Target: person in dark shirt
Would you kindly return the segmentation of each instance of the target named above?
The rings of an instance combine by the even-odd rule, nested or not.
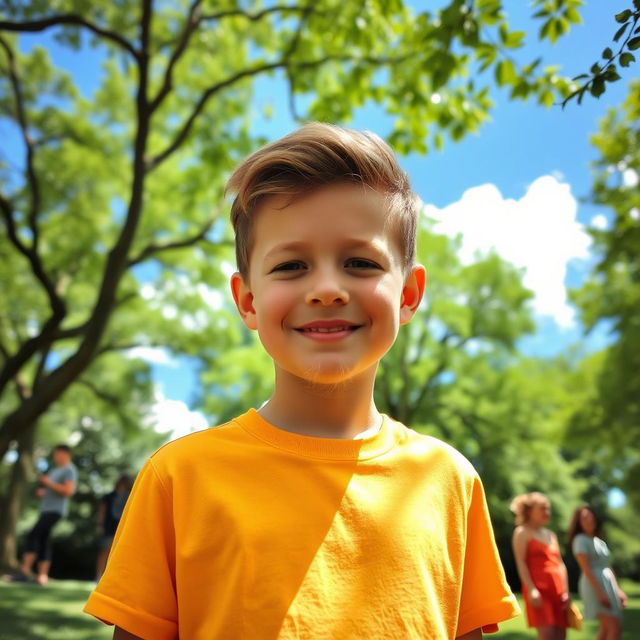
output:
[[[123,510],[132,487],[132,480],[130,476],[125,474],[120,477],[116,483],[114,490],[104,496],[99,504],[97,516],[97,528],[100,535],[99,548],[96,566],[96,581],[98,581],[103,574],[118,524],[122,515]]]

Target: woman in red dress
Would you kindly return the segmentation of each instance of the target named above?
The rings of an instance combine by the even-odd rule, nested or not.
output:
[[[539,640],[565,640],[567,626],[566,610],[569,603],[568,581],[566,568],[562,559],[556,535],[544,526],[549,522],[551,510],[548,498],[542,493],[535,492],[517,496],[510,505],[516,517],[516,526],[513,536],[513,549],[526,607],[528,625],[537,629]]]

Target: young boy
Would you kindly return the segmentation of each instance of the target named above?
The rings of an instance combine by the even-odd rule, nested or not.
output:
[[[377,411],[372,398],[377,364],[393,344],[400,325],[409,322],[421,301],[425,284],[425,268],[414,263],[417,202],[389,147],[376,136],[313,123],[258,151],[240,165],[229,181],[229,189],[237,194],[231,213],[235,231],[238,272],[231,277],[232,294],[244,324],[257,333],[275,365],[275,389],[268,403],[221,426],[181,438],[157,450],[139,474],[118,531],[105,574],[84,610],[117,627],[113,638],[160,640],[223,640],[481,639],[481,629],[517,615],[519,609],[503,577],[479,477],[465,458],[443,442],[414,432]]]

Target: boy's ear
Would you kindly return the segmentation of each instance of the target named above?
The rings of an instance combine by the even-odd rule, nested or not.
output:
[[[424,293],[426,282],[426,271],[423,265],[415,265],[406,278],[402,292],[400,311],[400,324],[405,324],[409,322],[415,313],[422,299]]]
[[[253,330],[257,329],[256,313],[253,304],[253,295],[249,287],[242,276],[239,272],[235,272],[231,277],[230,284],[232,295],[240,315],[244,323],[248,328]]]

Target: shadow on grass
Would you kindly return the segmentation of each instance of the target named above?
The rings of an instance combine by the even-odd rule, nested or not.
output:
[[[89,592],[89,587],[55,586],[43,588],[35,584],[10,584],[0,587],[0,640],[33,640],[45,638],[49,640],[94,640],[111,637],[111,631],[103,625],[81,611]]]

